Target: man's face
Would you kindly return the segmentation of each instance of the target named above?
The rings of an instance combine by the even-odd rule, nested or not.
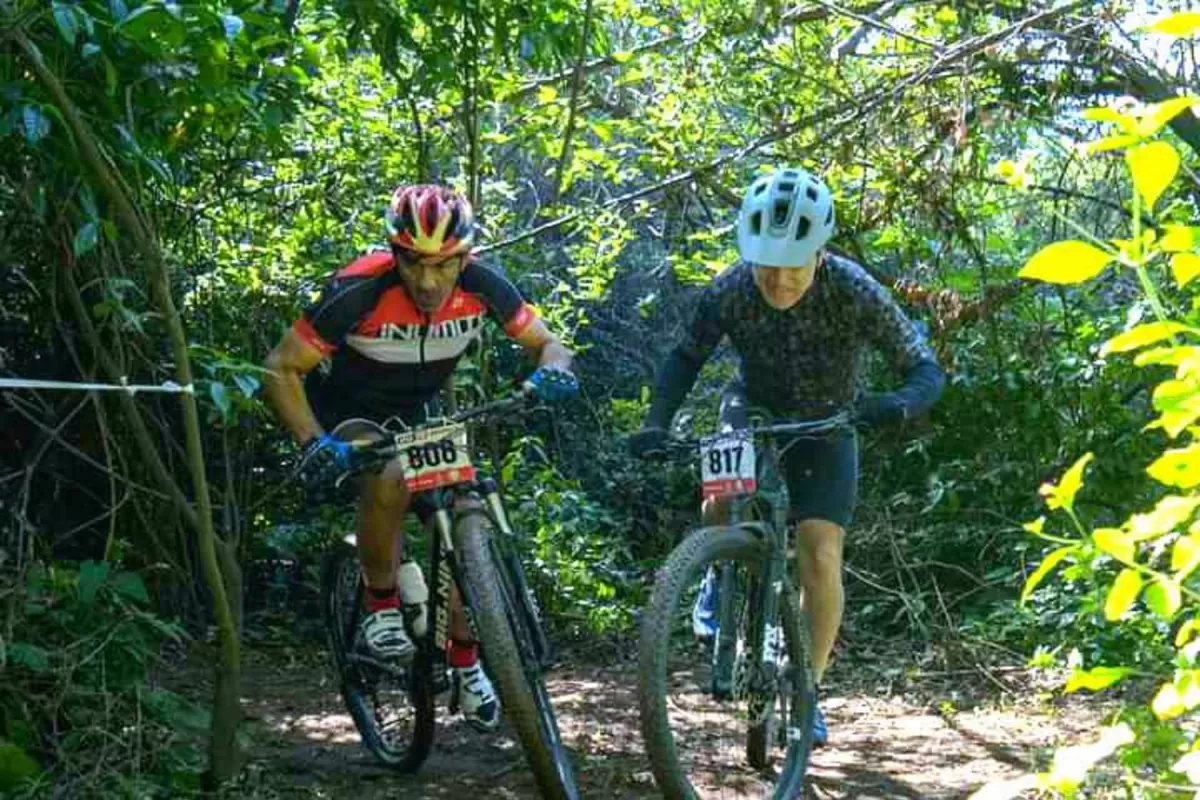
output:
[[[421,310],[427,313],[433,313],[440,309],[451,293],[465,265],[466,257],[462,255],[446,256],[421,256],[399,248],[394,248],[397,267],[404,287],[410,297]]]
[[[754,266],[753,271],[755,282],[765,301],[771,306],[779,310],[786,310],[798,302],[811,285],[819,258],[818,255],[807,265],[786,268]]]

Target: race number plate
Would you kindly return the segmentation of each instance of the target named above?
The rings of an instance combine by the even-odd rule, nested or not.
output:
[[[395,438],[409,491],[418,492],[473,480],[476,472],[471,462],[466,426],[462,425],[448,425],[399,435]]]
[[[756,490],[756,464],[753,438],[735,433],[726,433],[702,438],[700,446],[702,485],[704,499],[740,494],[750,494]]]

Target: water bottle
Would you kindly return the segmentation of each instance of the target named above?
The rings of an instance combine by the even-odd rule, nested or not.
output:
[[[418,638],[424,636],[427,630],[427,613],[429,594],[422,572],[417,563],[411,560],[406,560],[401,564],[398,575],[398,585],[402,615],[411,634]]]

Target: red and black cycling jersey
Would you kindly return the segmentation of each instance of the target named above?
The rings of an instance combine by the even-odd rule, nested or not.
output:
[[[323,379],[308,381],[310,399],[322,420],[352,416],[381,418],[395,414],[405,415],[435,395],[471,342],[480,336],[485,318],[491,316],[512,338],[522,334],[537,316],[509,281],[491,268],[472,260],[465,266],[454,289],[438,312],[425,313],[411,300],[403,286],[390,251],[365,255],[336,273],[318,298],[292,326],[297,335],[330,357],[330,369]]]

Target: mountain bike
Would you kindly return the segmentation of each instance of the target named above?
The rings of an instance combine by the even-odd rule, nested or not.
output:
[[[704,497],[731,497],[729,524],[698,528],[674,549],[659,575],[642,624],[639,658],[639,702],[642,733],[657,784],[667,800],[693,800],[697,798],[768,798],[786,800],[802,797],[813,735],[817,699],[808,626],[788,569],[788,491],[780,464],[785,451],[798,439],[853,434],[848,413],[810,422],[767,424],[755,416],[751,427],[692,441],[673,440],[668,450],[670,456],[694,458],[698,447]],[[717,582],[716,634],[707,640],[696,638],[691,621],[692,602],[701,575]]]
[[[446,650],[451,585],[458,586],[473,631],[480,641],[484,666],[496,683],[504,715],[517,732],[544,799],[573,800],[579,796],[574,769],[565,748],[542,675],[553,660],[536,599],[527,582],[512,530],[494,480],[480,475],[472,463],[473,430],[488,422],[511,422],[539,409],[524,392],[398,432],[363,420],[348,420],[333,433],[355,444],[352,473],[379,468],[399,458],[410,492],[421,492],[431,511],[427,576],[431,576],[425,635],[416,639],[417,653],[409,666],[380,663],[357,651],[354,641],[361,617],[363,586],[358,557],[352,541],[342,542],[327,555],[322,568],[322,593],[325,621],[343,698],[366,747],[384,764],[406,773],[417,770],[428,755],[434,738],[437,695],[448,690],[451,682]]]

